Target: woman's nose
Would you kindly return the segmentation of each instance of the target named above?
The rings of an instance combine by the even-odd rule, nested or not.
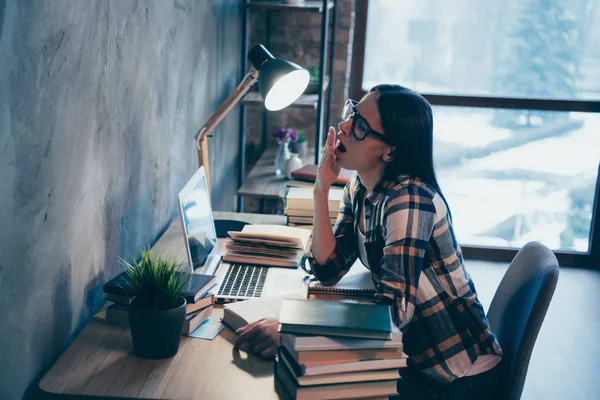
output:
[[[340,122],[338,125],[338,128],[342,133],[343,134],[347,136],[351,133],[350,132],[352,124],[352,119],[348,119],[350,120]]]

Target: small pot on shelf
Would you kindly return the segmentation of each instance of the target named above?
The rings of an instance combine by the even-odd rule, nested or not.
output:
[[[295,145],[296,151],[299,157],[302,158],[306,157],[308,153],[308,142],[305,141],[300,143],[295,143]]]
[[[291,172],[302,167],[302,162],[298,154],[294,153],[292,153],[290,159],[287,160],[285,165],[284,174],[285,178],[290,179],[291,177]]]

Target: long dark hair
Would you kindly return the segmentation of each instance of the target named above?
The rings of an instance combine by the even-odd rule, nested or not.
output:
[[[382,84],[373,87],[370,91],[378,94],[377,103],[381,119],[382,128],[390,144],[395,147],[391,164],[387,167],[384,175],[386,179],[392,179],[401,174],[406,174],[420,179],[434,188],[440,195],[447,205],[446,199],[443,195],[436,176],[433,158],[433,119],[431,106],[421,95],[403,86],[392,84]]]

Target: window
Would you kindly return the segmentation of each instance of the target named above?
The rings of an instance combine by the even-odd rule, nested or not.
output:
[[[600,223],[594,209],[598,200],[598,175],[600,160],[600,67],[600,24],[600,2],[593,0],[500,0],[483,4],[477,0],[450,2],[438,0],[359,0],[357,10],[351,92],[358,98],[377,83],[398,83],[422,93],[434,106],[434,149],[440,184],[452,209],[457,237],[466,250],[491,259],[511,259],[516,250],[529,241],[537,239],[558,253],[560,263],[579,264],[588,262],[598,254]]]
[[[369,0],[363,86],[369,87],[382,82],[399,82],[420,92],[444,94],[463,94],[519,97],[581,99],[600,99],[600,25],[592,23],[600,18],[600,2],[592,0],[500,0],[483,4],[478,0],[445,1],[439,0]]]

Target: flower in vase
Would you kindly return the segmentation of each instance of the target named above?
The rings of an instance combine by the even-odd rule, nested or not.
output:
[[[295,130],[287,128],[278,128],[280,129],[275,129],[272,133],[272,135],[278,143],[287,142],[295,143],[298,139],[298,134]]]

